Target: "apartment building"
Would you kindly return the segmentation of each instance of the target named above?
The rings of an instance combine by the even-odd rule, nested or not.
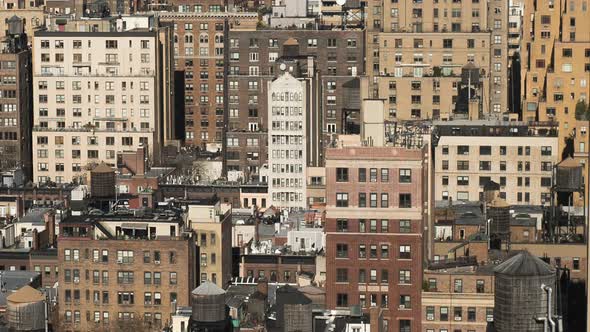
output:
[[[421,332],[421,304],[424,216],[423,210],[426,200],[426,180],[425,150],[382,146],[357,146],[329,147],[326,151],[326,192],[327,198],[325,231],[326,235],[326,303],[328,308],[333,309],[359,305],[366,311],[373,307],[382,307],[386,330]]]
[[[542,205],[550,202],[550,188],[552,184],[552,167],[560,158],[556,128],[531,126],[520,123],[511,123],[500,124],[483,121],[475,122],[454,121],[437,123],[435,135],[438,139],[434,152],[435,164],[435,200],[470,201],[483,201],[483,187],[491,180],[500,184],[500,197],[512,205]]]
[[[430,332],[441,331],[464,331],[483,332],[487,331],[488,322],[493,321],[494,299],[494,275],[493,270],[495,266],[490,264],[478,266],[474,259],[471,265],[463,264],[465,260],[432,262],[424,272],[424,282],[425,288],[422,292],[422,331]]]
[[[186,218],[188,227],[190,227],[196,235],[195,240],[197,242],[199,258],[198,257],[200,277],[199,282],[209,281],[214,283],[221,288],[225,288],[231,280],[232,274],[232,212],[231,207],[227,204],[223,204],[215,198],[214,199],[187,202],[187,213]]]
[[[507,111],[507,50],[508,10],[507,2],[459,1],[440,2],[436,0],[418,1],[391,1],[384,0],[366,2],[367,52],[366,73],[369,78],[367,89],[361,89],[364,97],[386,99],[386,119],[399,120],[426,119],[453,116],[466,116],[466,109],[459,105],[477,100],[479,117],[491,115],[497,116]],[[465,66],[470,67],[475,75],[466,82],[461,82],[462,70]]]
[[[135,18],[127,31],[125,20],[120,18],[114,19],[109,30],[88,32],[70,31],[36,31],[34,43],[35,55],[33,63],[34,104],[33,151],[34,182],[51,181],[61,183],[80,180],[87,167],[102,162],[114,165],[118,153],[137,150],[138,146],[147,146],[149,163],[156,164],[160,161],[160,148],[175,138],[172,110],[173,93],[171,44],[172,32],[166,27],[158,27],[151,17]]]
[[[141,216],[115,214],[98,216],[71,216],[60,222],[58,262],[60,267],[59,280],[59,307],[59,331],[74,331],[83,330],[106,331],[135,328],[145,331],[158,331],[169,323],[176,306],[190,305],[190,291],[196,287],[196,254],[195,241],[191,232],[185,232],[183,219],[176,215],[146,213]]]
[[[159,17],[161,21],[173,24],[174,30],[174,47],[175,113],[179,116],[184,118],[184,123],[180,123],[178,130],[184,133],[185,144],[200,147],[213,152],[222,149],[227,115],[227,99],[226,74],[228,66],[228,59],[227,49],[229,45],[226,38],[230,27],[235,30],[248,29],[255,29],[258,18],[255,13],[240,13],[218,12],[211,4],[207,11],[194,5],[194,12],[189,12],[186,5],[179,4],[178,13],[172,12],[162,12]]]
[[[287,60],[300,65],[302,76],[305,76],[304,68],[312,68],[306,65],[309,57],[313,57],[313,68],[318,78],[318,87],[309,92],[318,95],[315,108],[322,110],[322,117],[316,122],[321,124],[323,139],[328,140],[337,133],[358,133],[360,107],[358,75],[363,72],[364,36],[361,30],[268,30],[236,31],[229,29],[229,45],[228,108],[228,127],[225,150],[226,162],[228,171],[242,172],[245,179],[259,179],[262,165],[266,163],[268,154],[267,137],[270,125],[268,116],[269,112],[267,82],[274,80],[280,72],[278,64]],[[318,162],[322,163],[324,158],[322,155]]]
[[[11,18],[11,32],[2,46],[2,51],[0,55],[0,156],[0,172],[19,169],[23,171],[23,181],[27,182],[32,178],[31,137],[32,116],[33,112],[31,74],[31,51],[27,45],[21,19]]]
[[[588,106],[588,82],[590,75],[590,30],[585,28],[588,14],[588,4],[583,1],[544,1],[525,3],[521,47],[521,77],[522,119],[529,121],[557,121],[559,125],[559,149],[560,153],[571,144],[573,148],[573,157],[584,166],[584,174],[588,174],[588,119],[584,119],[583,112],[576,115],[576,110]],[[583,197],[574,197],[574,205],[582,207]],[[587,176],[585,182],[588,189],[589,182]],[[588,202],[588,190],[584,199]]]

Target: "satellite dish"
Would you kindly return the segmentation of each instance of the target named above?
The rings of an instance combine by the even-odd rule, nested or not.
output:
[[[285,71],[286,69],[286,64],[282,63],[281,63],[279,67],[281,69],[279,70]],[[342,1],[344,0],[340,0],[338,1]]]
[[[343,6],[346,2],[346,0],[336,0],[336,1],[339,6]]]

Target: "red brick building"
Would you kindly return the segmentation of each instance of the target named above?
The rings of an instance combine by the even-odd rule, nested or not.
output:
[[[326,215],[327,307],[332,309],[360,305],[366,313],[373,307],[384,308],[385,331],[420,332],[421,318],[421,293],[422,283],[424,214],[423,207],[426,201],[425,179],[427,174],[426,150],[391,147],[354,147],[330,148],[326,150],[326,192],[327,200]]]

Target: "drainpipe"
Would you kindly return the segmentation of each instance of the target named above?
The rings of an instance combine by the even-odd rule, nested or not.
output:
[[[552,317],[552,288],[543,284],[542,283],[541,288],[545,291],[546,291],[548,295],[547,302],[547,308],[548,312],[547,315],[547,319],[551,328],[551,332],[556,332],[556,324]]]

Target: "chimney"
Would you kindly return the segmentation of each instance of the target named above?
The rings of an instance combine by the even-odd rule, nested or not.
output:
[[[32,242],[32,249],[33,251],[38,250],[40,245],[39,244],[39,235],[37,229],[33,229],[32,236],[33,237]]]
[[[146,147],[142,145],[137,150],[137,154],[136,171],[135,169],[136,175],[144,175],[146,171]]]
[[[268,298],[268,281],[266,278],[262,277],[258,279],[257,288],[257,290],[265,296],[265,298]]]
[[[16,209],[17,217],[20,218],[24,216],[24,200],[22,196],[18,196],[16,202]]]
[[[48,235],[48,247],[53,248],[55,244],[55,213],[52,209],[44,214],[45,227]]]

